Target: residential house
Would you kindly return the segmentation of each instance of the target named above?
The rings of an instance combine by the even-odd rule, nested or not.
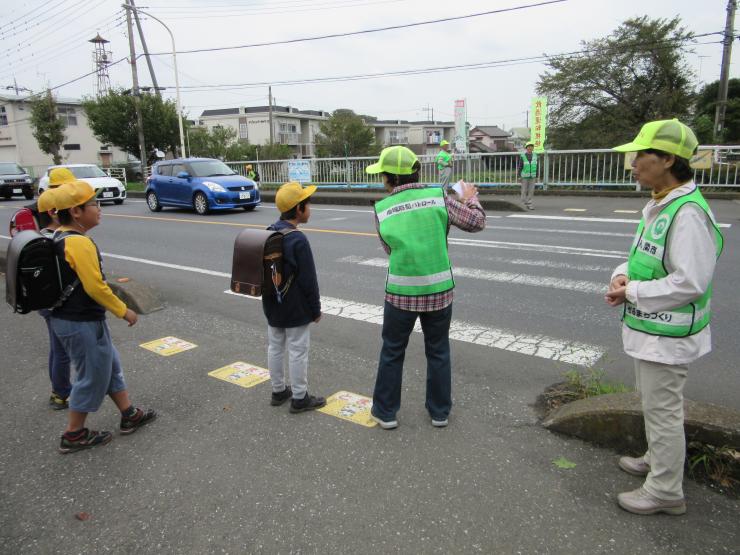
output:
[[[497,126],[475,126],[469,132],[469,149],[471,153],[480,153],[509,152],[515,150],[511,133],[501,129]]]

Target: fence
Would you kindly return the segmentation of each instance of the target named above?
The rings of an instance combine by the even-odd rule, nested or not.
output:
[[[553,150],[542,153],[539,157],[538,184],[545,189],[550,187],[578,189],[601,188],[630,189],[640,190],[639,184],[634,181],[629,166],[625,164],[625,155],[608,149],[591,150]],[[464,179],[485,188],[510,187],[519,185],[517,166],[520,153],[505,153],[456,155],[453,176],[453,180]],[[310,182],[325,188],[381,188],[382,184],[378,176],[365,174],[365,168],[378,158],[365,157],[361,158],[310,158]],[[700,146],[698,156],[691,162],[695,169],[695,181],[702,186],[730,188],[740,188],[740,146]],[[244,176],[246,163],[253,164],[257,169],[263,184],[280,184],[289,180],[288,160],[270,160],[266,161],[248,161],[226,162],[232,169]],[[420,156],[421,168],[420,181],[424,183],[438,183],[438,175],[433,156]]]

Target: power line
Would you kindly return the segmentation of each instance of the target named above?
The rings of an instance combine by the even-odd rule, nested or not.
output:
[[[351,32],[330,34],[317,36],[268,42],[222,47],[217,47],[187,50],[178,51],[177,54],[187,54],[251,48],[298,43],[344,37],[361,35],[400,29],[417,27],[440,23],[464,20],[489,15],[523,10],[530,8],[566,2],[568,0],[547,0],[542,2],[517,6],[458,16],[454,16],[399,25],[389,26]],[[171,52],[158,52],[150,55],[169,56]]]
[[[49,4],[50,4],[55,0],[49,0],[16,19],[1,25],[0,26],[0,30],[13,25],[17,22],[22,20],[33,13],[43,8]],[[25,22],[27,23],[40,16],[35,16],[29,19]],[[68,0],[60,0],[60,4],[65,2]]]
[[[47,16],[69,0],[61,0],[61,2],[28,20],[23,25],[25,25],[25,29],[18,29],[14,28],[8,31],[4,31],[0,32],[0,38],[4,40],[16,36],[19,32],[30,31],[30,27],[34,27],[46,21],[50,18],[48,17],[40,22],[32,23],[30,22],[36,19]],[[65,8],[63,6],[60,11],[55,13],[52,17],[57,17],[64,12]]]

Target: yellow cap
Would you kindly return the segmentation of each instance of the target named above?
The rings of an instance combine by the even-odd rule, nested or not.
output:
[[[72,172],[68,168],[60,167],[58,168],[53,168],[49,173],[49,187],[51,188],[58,187],[63,184],[75,181],[77,179]]]
[[[56,203],[55,194],[58,190],[49,188],[40,195],[37,202],[37,208],[39,212],[47,212],[51,210],[56,208]]]
[[[247,164],[245,167],[246,170],[250,170],[254,168],[252,166],[251,164]]]
[[[630,143],[614,147],[613,150],[620,152],[632,152],[649,149],[653,149],[672,154],[688,160],[692,158],[698,146],[698,141],[693,131],[687,126],[675,118],[670,120],[658,120],[644,124],[636,138]]]
[[[314,184],[303,188],[298,182],[289,182],[282,185],[278,190],[276,194],[275,201],[277,207],[280,212],[284,213],[292,209],[315,192],[317,188]]]
[[[95,190],[87,182],[77,180],[72,182],[63,184],[54,191],[54,196],[56,203],[56,210],[62,210],[67,209],[84,204],[88,201],[96,196]]]
[[[410,175],[416,172],[414,167],[419,158],[408,148],[400,145],[385,148],[381,153],[378,162],[367,167],[365,171],[369,174],[377,174],[382,172],[397,175]]]
[[[439,143],[441,147],[444,146],[446,146],[450,144],[449,141],[445,140],[443,140]]]

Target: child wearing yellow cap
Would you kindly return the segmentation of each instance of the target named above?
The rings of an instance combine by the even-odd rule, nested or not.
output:
[[[291,399],[290,413],[298,413],[324,407],[327,400],[309,394],[307,377],[310,336],[309,326],[311,322],[318,323],[321,317],[321,308],[319,290],[314,260],[308,240],[304,234],[297,230],[298,225],[307,223],[310,217],[310,197],[316,190],[316,186],[302,187],[299,183],[291,182],[281,186],[276,194],[276,205],[281,214],[279,220],[267,229],[284,233],[283,242],[283,279],[280,294],[262,293],[263,310],[268,321],[268,364],[272,386],[271,406],[279,406]],[[286,351],[291,385],[286,385],[284,363]]]
[[[138,316],[113,294],[106,282],[99,250],[86,233],[100,223],[100,207],[92,187],[84,181],[76,181],[62,185],[53,193],[60,225],[56,245],[63,285],[76,284],[71,294],[61,306],[53,309],[51,316],[51,327],[61,341],[75,368],[77,374],[69,399],[69,415],[67,428],[62,436],[59,451],[68,453],[108,443],[112,438],[111,432],[90,430],[84,426],[88,413],[97,411],[106,395],[110,396],[121,412],[120,434],[129,434],[156,418],[156,411],[137,408],[132,405],[124,379],[118,353],[112,343],[106,320],[106,310],[125,320],[132,326],[137,323]]]

